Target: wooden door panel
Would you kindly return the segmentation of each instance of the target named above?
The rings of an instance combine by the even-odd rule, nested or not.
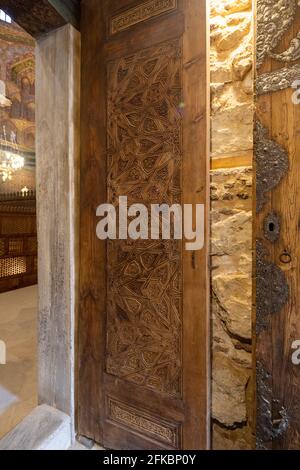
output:
[[[171,240],[117,240],[106,243],[96,240],[96,208],[100,203],[108,202],[118,207],[119,196],[127,196],[128,204],[141,203],[150,208],[150,204],[204,203],[208,206],[206,35],[205,1],[196,0],[104,1],[100,7],[98,2],[89,0],[82,3],[83,80],[81,212],[82,216],[81,247],[79,332],[79,433],[94,439],[110,449],[155,449],[206,448],[208,444],[208,299],[207,246],[200,252],[185,252],[183,242]],[[93,184],[93,177],[100,187]]]
[[[300,416],[299,399],[300,381],[299,366],[292,362],[293,345],[300,337],[299,310],[300,281],[299,258],[299,214],[300,210],[299,189],[300,162],[299,157],[300,136],[299,132],[300,108],[294,101],[294,81],[299,77],[299,58],[292,47],[300,30],[300,8],[295,1],[271,4],[265,0],[257,0],[257,16],[256,47],[257,61],[256,84],[256,124],[255,143],[256,165],[256,199],[257,211],[254,229],[254,238],[257,244],[256,255],[256,369],[257,392],[256,433],[257,448],[269,450],[297,450],[300,445]]]
[[[116,205],[119,196],[127,195],[129,206],[137,201],[146,205],[163,201],[168,204],[181,203],[182,155],[182,119],[177,107],[182,102],[181,65],[182,51],[180,41],[171,40],[109,63],[107,69],[108,99],[107,103],[108,149],[108,201]],[[138,385],[176,397],[181,393],[181,378],[182,292],[181,241],[129,241],[112,241],[108,243],[107,316],[106,372]]]

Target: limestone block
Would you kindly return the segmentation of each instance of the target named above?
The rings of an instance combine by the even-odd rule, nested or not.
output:
[[[227,357],[231,359],[238,365],[243,367],[247,369],[251,369],[252,365],[252,354],[251,356],[252,349],[251,345],[247,344],[241,344],[239,340],[229,335],[226,326],[222,320],[220,312],[220,307],[217,302],[215,298],[212,301],[213,329],[213,355],[219,352],[224,353]]]
[[[252,322],[251,318],[252,304],[252,280],[250,275],[237,273],[214,276],[212,282],[213,290],[217,297],[223,310],[222,318],[226,325],[229,332],[238,337],[246,339],[252,339]]]
[[[235,153],[242,153],[253,148],[253,116],[254,108],[252,103],[239,103],[234,106],[230,105],[222,108],[219,113],[215,114],[212,119],[212,157],[227,155],[231,155]]]
[[[236,210],[231,216],[222,216],[220,221],[214,224],[212,232],[211,249],[211,254],[220,256],[225,255],[232,255],[238,251],[243,252],[247,252],[251,251],[252,245],[252,212],[240,211]]]
[[[239,366],[224,354],[220,353],[215,353],[213,360],[213,381],[212,388],[213,392],[212,405],[213,418],[219,422],[227,426],[232,426],[246,422],[247,418],[246,395],[246,389],[250,376],[249,371],[244,368]]]
[[[228,19],[222,29],[218,30],[213,37],[217,51],[226,51],[235,48],[250,31],[251,27],[251,18],[243,15],[239,16],[235,15]]]
[[[248,72],[252,69],[253,65],[253,55],[252,48],[250,44],[248,44],[247,47],[244,47],[239,50],[235,55],[232,62],[232,65],[235,77],[239,80],[243,80],[246,76]]]
[[[210,5],[210,12],[211,16],[221,15],[223,16],[237,12],[246,11],[251,9],[252,7],[252,0],[211,0]]]
[[[213,428],[213,450],[251,450],[253,447],[253,438],[250,427],[246,426],[241,428],[231,429],[227,429],[218,425],[217,423],[214,423]]]

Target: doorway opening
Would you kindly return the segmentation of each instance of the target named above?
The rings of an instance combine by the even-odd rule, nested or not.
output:
[[[0,439],[14,427],[37,406],[37,322],[38,304],[37,271],[38,267],[36,205],[35,146],[35,40],[14,22],[4,11],[0,9],[0,191],[0,340],[2,346],[0,384]]]
[[[68,4],[59,1],[54,5],[50,2],[17,2],[9,1],[0,1],[0,6],[6,14],[29,34],[28,38],[35,49],[33,60],[36,70],[35,90],[36,102],[36,136],[34,133],[36,161],[37,227],[38,248],[38,266],[39,292],[36,320],[37,355],[36,370],[37,398],[34,402],[36,406],[32,413],[1,440],[0,449],[15,449],[16,442],[12,445],[10,438],[11,434],[20,438],[20,449],[41,449],[40,435],[31,432],[31,423],[24,442],[22,429],[29,423],[43,421],[49,425],[49,434],[53,433],[53,429],[63,433],[63,437],[60,441],[61,450],[69,447],[75,431],[74,381],[75,367],[74,351],[75,337],[77,270],[78,196],[80,137],[79,115],[80,95],[80,35],[79,31],[80,5],[78,1]],[[3,340],[0,344],[0,355],[8,351]],[[3,23],[10,25],[9,20],[4,15]],[[28,81],[24,80],[23,84],[28,91]],[[26,200],[35,195],[28,192]],[[1,365],[0,372],[6,367]],[[3,101],[7,103],[3,92]]]

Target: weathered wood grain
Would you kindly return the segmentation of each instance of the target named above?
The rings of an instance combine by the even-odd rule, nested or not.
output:
[[[299,366],[292,364],[292,343],[300,338],[300,325],[299,321],[300,297],[299,245],[300,239],[299,224],[300,202],[299,198],[300,182],[299,176],[300,166],[299,154],[300,144],[299,130],[300,118],[300,107],[292,102],[293,89],[289,87],[271,92],[272,86],[270,81],[269,92],[256,97],[257,111],[257,119],[264,125],[269,135],[268,139],[276,143],[278,157],[276,167],[270,166],[265,181],[269,178],[275,180],[275,176],[283,168],[282,177],[277,185],[273,185],[272,190],[266,193],[262,209],[257,215],[255,225],[255,236],[268,252],[262,261],[257,251],[256,318],[257,330],[256,351],[257,373],[257,447],[269,449],[298,449],[300,445],[300,410],[299,406],[300,374]],[[272,53],[276,53],[287,50],[300,29],[300,9],[295,6],[295,14],[291,17],[291,27],[285,32],[283,38]],[[258,71],[258,77],[269,72],[279,71],[285,67],[292,67],[295,62],[287,63],[281,62],[276,59],[266,57],[262,66]],[[262,175],[256,161],[256,185],[260,188]],[[287,155],[289,167],[286,172],[282,151]],[[284,25],[283,19],[278,17],[277,29]],[[259,29],[258,33],[267,41],[268,35]],[[291,2],[284,9],[285,13],[296,2]],[[267,165],[270,158],[270,152],[265,151]],[[260,6],[267,3],[262,0],[257,0]],[[258,190],[257,201],[263,201]],[[264,143],[266,149],[270,144]]]
[[[106,151],[105,147],[106,137],[105,106],[105,71],[102,65],[103,57],[103,44],[105,36],[105,28],[102,9],[97,0],[83,0],[81,25],[82,35],[82,72],[81,105],[81,149],[80,250],[80,290],[78,327],[79,335],[78,358],[78,433],[99,443],[103,442],[102,424],[104,420],[103,375],[103,363],[105,340],[106,267],[106,251],[104,245],[96,239],[96,209],[101,202],[106,200]]]
[[[72,26],[68,25],[42,38],[37,42],[36,53],[37,81],[36,97],[37,105],[37,140],[36,144],[37,160],[37,208],[39,251],[39,402],[59,409],[70,416],[74,416],[74,348],[76,276],[77,258],[76,250],[78,225],[77,212],[79,152],[79,99],[80,67],[80,35]]]

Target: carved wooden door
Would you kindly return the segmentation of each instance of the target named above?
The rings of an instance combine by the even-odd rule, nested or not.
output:
[[[208,314],[207,237],[202,251],[185,251],[183,242],[155,240],[121,240],[102,242],[96,239],[96,209],[99,204],[107,202],[117,205],[119,196],[128,196],[128,204],[175,203],[205,204],[208,209],[207,104],[206,41],[206,13],[204,0],[147,0],[135,2],[127,0],[82,0],[82,127],[80,298],[79,329],[79,433],[109,448],[120,449],[199,449],[208,447]]]

